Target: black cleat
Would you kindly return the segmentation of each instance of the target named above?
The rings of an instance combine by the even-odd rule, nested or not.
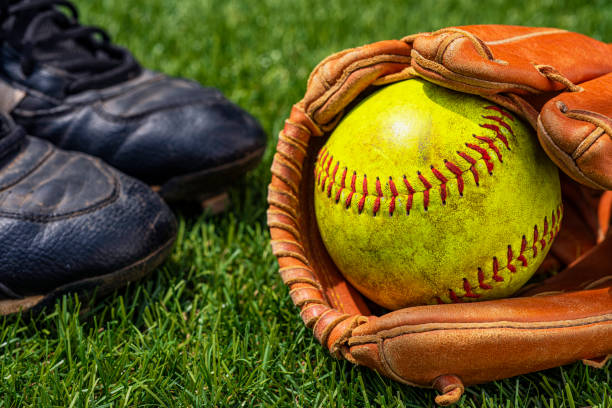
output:
[[[80,153],[62,151],[46,141],[26,136],[24,130],[15,126],[8,117],[0,117],[0,316],[47,305],[63,294],[75,292],[87,296],[94,293],[102,295],[144,276],[163,261],[171,249],[176,234],[176,223],[172,214],[161,198],[146,185],[119,172],[96,158]]]
[[[64,149],[81,151],[101,158],[114,167],[155,187],[166,200],[177,201],[214,195],[259,162],[265,147],[265,135],[259,123],[245,111],[229,101],[216,89],[203,87],[192,81],[168,76],[143,69],[128,51],[111,43],[106,33],[99,28],[80,26],[74,5],[64,0],[19,0],[0,7],[1,39],[0,76],[0,109],[8,112],[29,133],[48,140]],[[70,14],[65,14],[59,7],[64,7]]]

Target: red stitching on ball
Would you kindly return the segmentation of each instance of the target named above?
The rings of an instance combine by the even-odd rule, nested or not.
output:
[[[493,260],[493,274],[492,279],[498,282],[502,282],[504,281],[503,277],[502,277],[498,275],[499,269],[499,265],[498,261],[496,257],[494,257]]]
[[[328,184],[327,191],[328,198],[332,196],[331,195],[332,188],[335,182],[335,178],[339,167],[339,161],[338,161],[335,166],[333,172],[332,170],[331,182]]]
[[[441,182],[440,189],[442,204],[446,204],[447,192],[447,185],[448,179],[439,171],[432,165],[431,166],[431,170],[435,177]]]
[[[382,190],[380,181],[378,177],[376,177],[376,188],[377,196],[374,203],[373,210],[373,214],[375,217],[380,208],[380,204],[382,195]]]
[[[507,139],[506,137],[501,131],[498,126],[490,124],[480,124],[480,126],[486,129],[492,130],[497,133],[496,134],[496,138],[500,139],[504,144],[508,150],[511,150]],[[510,131],[513,136],[515,134],[511,131]]]
[[[389,177],[389,187],[392,194],[392,196],[389,207],[389,215],[392,216],[395,210],[395,205],[396,197],[399,195],[396,187],[394,181],[393,183],[392,177]]]
[[[330,177],[329,170],[330,166],[332,161],[333,161],[333,156],[330,154],[331,155],[327,156],[327,164],[324,162],[324,167],[325,177],[323,182],[322,191],[324,190],[325,180]]]
[[[537,257],[537,250],[538,252],[537,245],[539,232],[538,234],[537,224],[534,228],[534,235],[532,249],[534,254],[533,255],[534,258]]]
[[[510,113],[503,109],[498,106],[493,105],[489,105],[489,106],[484,107],[484,109],[493,110],[499,113],[504,116],[513,121],[515,120],[513,116]]]
[[[336,195],[335,200],[337,204],[340,200],[341,194],[345,186],[346,177],[348,169],[345,167],[342,174],[341,179],[340,187],[337,192]]]
[[[471,164],[471,166],[469,170],[472,172],[474,179],[476,185],[479,186],[479,174],[475,166],[476,162],[477,163],[476,159],[475,159],[464,152],[457,151],[457,154]]]
[[[492,139],[484,136],[481,136],[473,135],[475,138],[488,144],[489,148],[493,150],[497,156],[500,163],[503,163],[502,155],[498,147],[497,147]]]
[[[522,239],[521,248],[520,253],[517,259],[518,260],[522,262],[522,266],[524,267],[528,266],[528,262],[524,254],[528,244],[525,236],[523,236]]]
[[[345,202],[345,205],[347,209],[350,208],[352,197],[354,193],[354,191],[350,191],[348,196]]]
[[[322,172],[324,172],[324,176],[321,182],[321,192],[325,191],[325,186],[328,179],[330,177],[329,170],[330,165],[333,159],[333,155],[327,155],[327,151],[326,154],[322,167]],[[325,164],[326,159],[327,160],[327,164]]]
[[[408,192],[408,196],[406,200],[406,213],[408,216],[412,207],[413,200],[413,196],[415,192],[411,185],[407,179],[406,175],[403,175],[403,180]]]
[[[449,296],[452,302],[455,303],[462,303],[462,301],[456,294],[452,289],[449,289]]]
[[[464,185],[464,181],[462,176],[462,172],[460,168],[453,163],[445,159],[444,163],[448,170],[452,172],[456,177],[458,186],[459,196],[463,196]]]
[[[516,120],[507,112],[501,109],[496,109],[496,111],[506,118],[493,115],[489,116],[483,116],[483,118],[488,119],[494,120],[499,123],[511,132],[513,132],[510,126],[505,120],[505,119],[509,119],[513,122]],[[486,108],[484,109],[488,109],[490,108]]]
[[[324,173],[324,176],[321,183],[321,191],[324,191],[325,189],[325,184],[329,176],[329,174],[328,173]]]
[[[350,207],[352,198],[356,191],[355,185],[356,181],[356,172],[353,172],[353,174],[351,180],[351,186],[350,184],[351,191],[350,191],[346,201],[345,204],[347,209]]]
[[[474,298],[478,298],[481,296],[480,295],[473,293],[472,290],[471,286],[466,278],[463,278],[463,285],[465,292],[466,292],[465,297]]]
[[[476,151],[481,154],[482,157],[486,165],[488,172],[491,174],[494,167],[493,163],[490,156],[486,150],[479,146],[470,143],[466,143],[467,147]]]
[[[363,194],[358,204],[358,213],[361,214],[363,210],[368,193],[367,182],[367,176],[364,174],[363,180],[362,187]]]
[[[383,194],[379,177],[377,177],[376,180],[376,191],[378,196],[381,197],[383,196]]]
[[[553,240],[554,238],[554,232],[556,223],[556,219],[554,210],[553,209],[552,216],[552,220],[550,232],[550,240]]]
[[[316,161],[318,162],[316,163],[320,162],[320,160],[321,156],[326,149],[326,148],[324,145],[319,151],[317,155]]]
[[[419,179],[424,186],[426,190],[423,191],[424,199],[424,210],[427,211],[428,209],[430,198],[429,191],[432,187],[431,183],[424,177],[420,171],[416,171]]]
[[[480,288],[485,290],[489,290],[493,288],[491,285],[485,283],[484,280],[484,273],[480,267],[478,269],[478,274],[479,286]]]
[[[501,118],[497,116],[490,116],[484,115],[486,116],[481,116],[485,119],[492,120],[497,122],[499,126],[501,126],[508,130],[510,133],[514,135],[513,131],[510,125]],[[481,127],[486,128],[493,130],[496,130],[492,127],[497,127],[496,125],[488,124],[480,124]],[[498,128],[495,132],[500,132],[502,131]]]
[[[432,188],[432,184],[424,177],[420,171],[417,171],[417,174],[419,179],[422,183],[424,186],[426,190],[428,190]]]
[[[323,150],[322,148],[323,153],[319,161],[319,163],[325,163],[326,158],[329,153],[328,149],[324,147]]]
[[[334,167],[334,170],[332,172],[332,184],[334,183],[338,169],[340,165],[340,164],[339,160]]]
[[[512,250],[511,245],[508,245],[507,258],[508,259],[506,267],[512,272],[514,273],[516,272],[516,268],[515,266],[511,264],[511,262],[513,258],[513,254]]]
[[[475,166],[477,164],[477,160],[472,157],[466,153],[465,152],[457,151],[456,153],[461,157],[465,159],[471,166]]]
[[[502,141],[508,150],[511,150],[507,139],[501,131],[498,126],[490,124],[481,124],[480,126],[487,129],[492,130],[496,133],[496,137]],[[511,125],[504,120],[504,118],[497,116],[487,116],[483,116],[483,118],[497,122],[499,126],[503,127],[513,135],[514,135]],[[502,109],[496,106],[488,106],[484,108],[487,109],[492,110],[499,113],[506,118],[514,122],[515,120],[513,116],[509,113]]]
[[[546,217],[545,216],[544,222],[544,226],[542,234],[542,238],[540,241],[542,251],[545,248],[546,244],[546,236],[548,233],[548,222]]]

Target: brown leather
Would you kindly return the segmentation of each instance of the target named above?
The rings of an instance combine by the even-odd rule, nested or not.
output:
[[[329,124],[334,123],[334,119],[346,107],[347,103],[351,101],[366,88],[381,77],[391,77],[409,66],[411,61],[410,54],[411,48],[406,42],[395,40],[377,42],[376,43],[353,49],[346,50],[328,57],[315,68],[309,78],[307,89],[303,102],[307,108],[306,113],[324,128]]]
[[[612,165],[612,98],[612,74],[609,74],[581,84],[583,91],[572,93],[563,93],[547,102],[542,111],[538,120],[538,135],[542,145],[549,155],[563,171],[585,185],[600,189],[612,189],[611,177]]]
[[[575,84],[584,82],[604,75],[612,71],[612,62],[609,45],[583,35],[554,28],[538,28],[514,26],[488,25],[478,25],[462,27],[452,27],[418,36],[413,42],[414,68],[428,78],[436,78],[447,86],[463,91],[482,95],[505,94],[509,93],[525,95],[536,93],[565,90],[564,84],[551,80],[542,74],[542,66],[551,67]]]
[[[558,29],[490,25],[450,28],[418,36],[413,41],[412,66],[419,75],[433,82],[459,91],[478,94],[504,106],[526,118],[537,129],[540,142],[553,161],[572,178],[590,187],[601,189],[612,189],[612,105],[612,46],[582,35]]]
[[[522,297],[477,303],[411,307],[389,313],[370,303],[343,278],[325,250],[314,217],[312,193],[314,161],[327,136],[350,106],[375,87],[418,75],[447,87],[479,94],[513,109],[536,127],[539,109],[560,99],[572,109],[587,110],[609,117],[610,102],[597,105],[590,86],[612,69],[608,46],[584,36],[559,30],[503,26],[473,26],[447,29],[434,33],[409,36],[400,41],[385,41],[335,54],[317,66],[310,77],[305,98],[295,105],[279,136],[268,196],[268,216],[273,252],[278,258],[281,276],[306,325],[313,330],[315,337],[335,356],[373,369],[404,383],[437,389],[442,394],[435,401],[445,406],[457,401],[463,392],[463,386],[553,367],[582,359],[594,366],[603,364],[607,355],[612,353],[612,235],[609,228],[612,199],[610,194],[580,186],[571,180],[564,180],[563,193],[567,216],[551,264],[566,269],[554,277],[526,288]],[[573,162],[589,181],[604,186],[612,172],[591,145]],[[594,123],[572,123],[565,128],[553,120],[544,127],[552,131],[565,154],[575,155],[576,148],[569,138],[592,137]],[[579,94],[574,84],[590,81]],[[577,93],[561,92],[569,87]]]
[[[453,304],[407,308],[378,317],[371,317],[367,323],[358,327],[353,331],[348,343],[351,355],[360,363],[376,370],[395,380],[418,386],[430,386],[442,372],[456,373],[465,385],[480,383],[545,369],[572,362],[582,358],[599,356],[610,352],[610,345],[605,342],[592,343],[592,338],[603,338],[612,334],[612,293],[609,287],[597,290],[576,292],[562,295],[537,298],[517,298],[477,303]],[[571,338],[571,348],[567,342]]]

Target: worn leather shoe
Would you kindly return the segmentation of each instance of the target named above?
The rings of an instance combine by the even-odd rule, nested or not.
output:
[[[0,316],[36,307],[41,308],[65,293],[76,292],[85,295],[106,293],[142,277],[162,262],[169,252],[175,237],[176,225],[174,217],[162,199],[146,185],[117,171],[96,158],[80,153],[63,151],[44,140],[26,136],[24,130],[15,126],[8,117],[0,116]]]
[[[216,89],[203,87],[192,81],[171,77],[143,69],[127,50],[112,44],[103,29],[79,25],[76,8],[70,2],[57,0],[17,1],[3,1],[0,13],[3,40],[0,55],[0,106],[31,134],[48,140],[64,149],[81,151],[101,158],[114,167],[157,188],[166,200],[181,200],[221,191],[233,180],[258,163],[265,148],[265,135],[257,121],[242,109],[229,101]]]

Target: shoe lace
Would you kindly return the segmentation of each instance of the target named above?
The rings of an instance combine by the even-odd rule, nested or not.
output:
[[[44,62],[70,73],[73,79],[66,87],[66,93],[75,93],[88,89],[97,89],[121,82],[139,73],[141,69],[138,63],[128,51],[113,44],[105,31],[99,27],[81,25],[78,20],[78,11],[72,3],[66,0],[0,0],[0,41],[6,41],[21,52],[20,60],[22,71],[26,76],[30,75],[37,63]],[[68,13],[62,12],[63,7]]]

